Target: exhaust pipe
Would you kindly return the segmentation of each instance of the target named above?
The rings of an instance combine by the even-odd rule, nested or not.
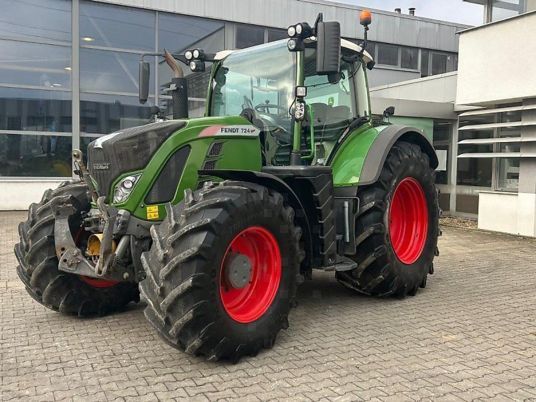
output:
[[[178,65],[170,52],[164,49],[164,59],[173,72],[173,76],[171,83],[170,91],[172,96],[173,118],[176,119],[188,118],[188,88],[187,81],[182,70]]]

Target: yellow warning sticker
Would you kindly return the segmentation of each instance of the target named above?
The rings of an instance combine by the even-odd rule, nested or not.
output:
[[[155,206],[147,206],[146,211],[146,215],[148,220],[158,220],[159,218],[159,208],[156,204]]]

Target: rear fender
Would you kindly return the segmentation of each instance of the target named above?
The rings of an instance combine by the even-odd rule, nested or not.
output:
[[[374,183],[378,180],[387,157],[391,149],[396,142],[401,141],[417,144],[429,158],[431,168],[435,169],[438,165],[438,159],[432,144],[422,131],[416,128],[397,125],[393,125],[385,127],[370,127],[360,130],[350,137],[333,158],[331,162],[334,174],[334,186],[367,185]]]

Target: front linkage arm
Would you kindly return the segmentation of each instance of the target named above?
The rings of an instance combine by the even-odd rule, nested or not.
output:
[[[134,281],[136,277],[132,267],[121,267],[121,270],[110,269],[114,264],[116,255],[111,250],[111,241],[114,225],[105,226],[105,231],[101,248],[101,254],[97,266],[93,266],[86,258],[76,244],[71,233],[71,229],[69,223],[69,218],[77,211],[72,202],[77,202],[70,196],[65,196],[58,199],[52,207],[56,215],[54,228],[55,244],[56,254],[59,260],[58,269],[70,273],[100,279],[120,281],[130,280]],[[110,247],[105,247],[104,239],[110,243]]]
[[[116,227],[126,228],[128,223],[118,221],[118,210],[105,204],[105,197],[99,196],[98,192],[94,185],[90,174],[83,161],[81,150],[73,150],[73,158],[79,177],[88,187],[92,200],[97,206],[104,222],[103,231],[98,261],[96,265],[90,263],[79,248],[73,238],[69,222],[70,217],[79,211],[75,208],[76,199],[68,195],[58,198],[52,206],[56,216],[54,229],[56,254],[59,260],[59,269],[66,272],[101,279],[120,281],[135,281],[136,277],[133,267],[126,267],[121,264],[116,264],[117,260],[126,249],[130,242],[130,236],[124,234],[116,251],[113,247],[113,239]]]

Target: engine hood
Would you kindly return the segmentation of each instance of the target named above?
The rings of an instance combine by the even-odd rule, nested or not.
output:
[[[100,195],[107,196],[114,179],[123,173],[143,169],[158,149],[170,135],[185,127],[187,122],[183,120],[168,121],[153,123],[147,125],[125,129],[99,138],[89,144],[87,153],[88,159],[88,170],[97,183]]]

